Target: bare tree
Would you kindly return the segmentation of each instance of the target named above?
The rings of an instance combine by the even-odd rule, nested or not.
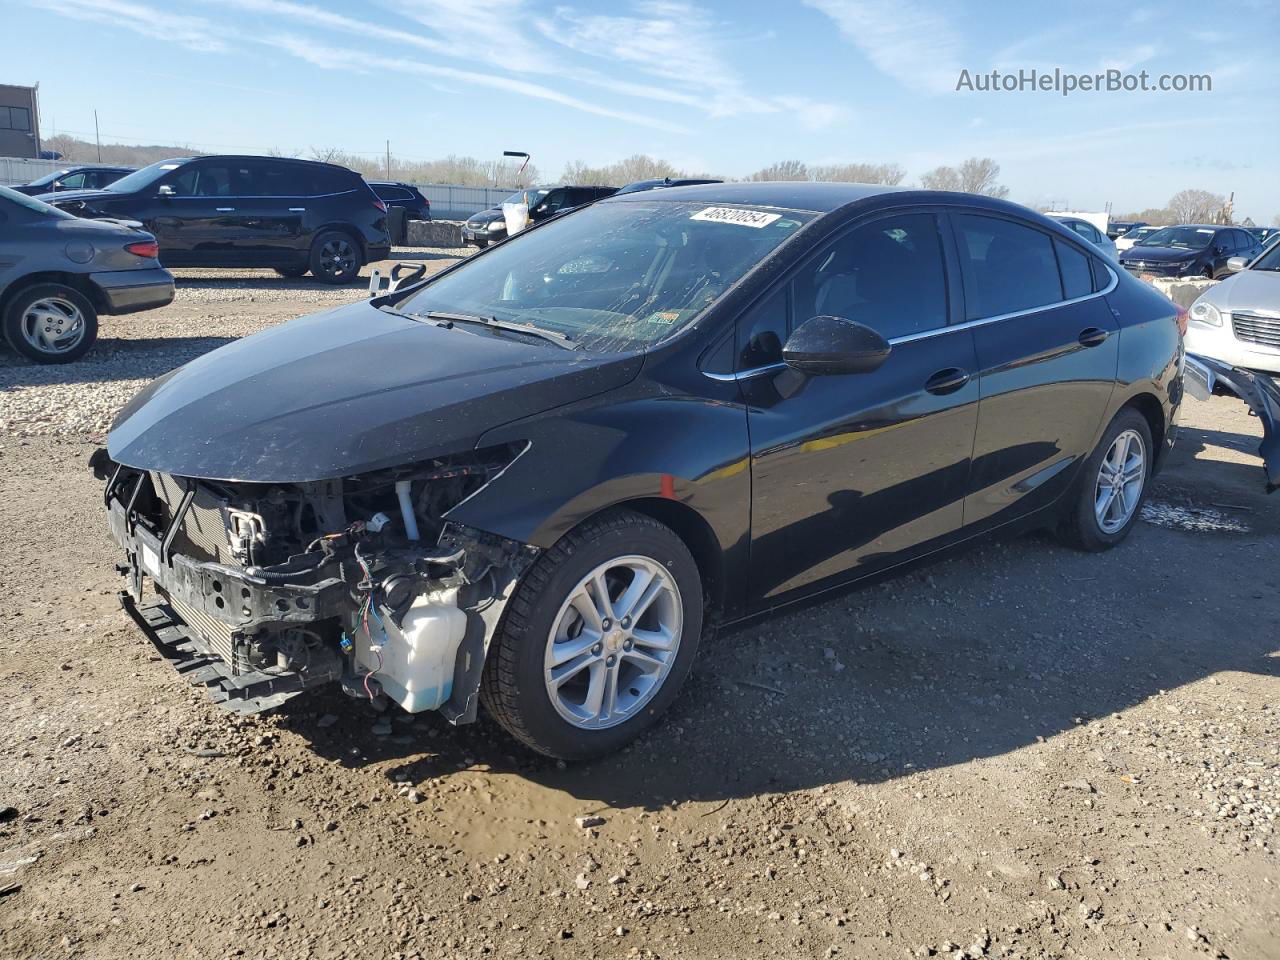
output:
[[[312,159],[316,161],[333,163],[338,161],[335,158],[343,154],[341,150],[335,147],[324,147],[320,148],[313,146],[310,149]]]
[[[904,168],[897,164],[848,163],[813,167],[809,168],[809,179],[816,181],[827,181],[898,185],[905,179],[906,173]]]
[[[921,175],[921,185],[924,189],[955,191],[960,190],[960,178],[959,173],[955,168],[943,165],[935,168]]]
[[[1009,189],[998,182],[1000,170],[999,164],[990,158],[969,158],[958,167],[940,166],[921,175],[921,185],[926,189],[957,191],[979,194],[999,198],[1008,197]]]
[[[747,179],[753,181],[801,181],[809,179],[809,172],[806,164],[798,160],[788,160],[772,164],[750,175]]]
[[[1201,189],[1187,189],[1177,192],[1167,203],[1175,223],[1211,222],[1226,204],[1226,197]]]

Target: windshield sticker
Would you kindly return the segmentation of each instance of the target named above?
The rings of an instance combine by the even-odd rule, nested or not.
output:
[[[1206,229],[1200,228],[1196,232],[1204,234],[1211,234],[1215,232],[1210,229]]]
[[[762,211],[717,207],[708,207],[692,215],[691,220],[716,222],[733,224],[755,228],[762,228],[780,219],[781,214],[767,213]]]
[[[646,318],[647,322],[652,323],[668,325],[673,325],[679,320],[686,311],[678,310],[667,310],[652,313]]]

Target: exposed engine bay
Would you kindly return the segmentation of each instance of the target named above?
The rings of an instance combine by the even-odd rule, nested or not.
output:
[[[488,644],[513,585],[537,555],[537,549],[448,521],[447,513],[493,479],[525,451],[526,444],[508,444],[352,477],[307,483],[240,483],[187,478],[120,465],[99,449],[91,464],[105,482],[110,531],[127,556],[117,569],[129,582],[120,600],[176,668],[223,707],[248,714],[271,709],[307,689],[338,681],[350,695],[377,700],[384,696],[411,712],[438,710],[454,723],[470,722],[476,715],[478,686]]]

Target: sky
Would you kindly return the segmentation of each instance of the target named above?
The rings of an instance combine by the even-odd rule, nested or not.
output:
[[[493,160],[505,150],[525,150],[547,177],[555,178],[568,160],[598,165],[643,152],[687,170],[740,177],[775,161],[899,163],[913,183],[925,170],[977,156],[994,158],[1014,201],[1070,209],[1127,211],[1162,205],[1180,188],[1235,194],[1236,211],[1266,225],[1280,213],[1279,5],[1272,0],[1233,0],[1229,15],[1208,17],[1202,3],[1082,0],[1069,4],[919,0],[389,0],[363,4],[297,0],[6,0],[0,83],[40,83],[43,135],[65,132],[92,140],[96,108],[104,142],[183,144],[211,152],[301,151],[329,147],[380,157],[389,138],[393,155],[416,160],[458,154]],[[1056,69],[1081,75],[1106,70],[1212,76],[1211,92],[987,92],[956,88],[962,75]]]

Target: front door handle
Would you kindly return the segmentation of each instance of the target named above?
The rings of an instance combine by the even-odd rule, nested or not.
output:
[[[214,209],[218,212],[235,212],[236,208],[232,207],[219,207]]]
[[[1092,347],[1100,345],[1107,339],[1109,335],[1108,331],[1095,327],[1088,328],[1081,332],[1078,338],[1079,343],[1086,347]]]
[[[304,207],[291,207],[287,209],[290,212],[305,212],[306,208]]]
[[[970,372],[953,367],[941,370],[932,375],[925,383],[925,391],[935,395],[946,395],[954,392],[965,386],[970,380]]]

